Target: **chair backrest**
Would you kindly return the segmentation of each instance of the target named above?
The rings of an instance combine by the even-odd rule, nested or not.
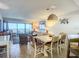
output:
[[[43,44],[44,42],[43,43],[40,39],[33,37],[32,43],[34,46],[35,47],[39,45],[39,46]]]
[[[33,36],[32,38],[34,39],[31,40],[33,45],[36,44],[35,38]]]
[[[18,43],[23,44],[27,44],[28,43],[28,39],[26,34],[19,34],[19,36],[20,42]]]
[[[24,34],[20,34],[19,37],[21,39],[26,39],[27,36]]]
[[[61,33],[59,34],[60,38],[58,39],[62,40],[60,41],[64,43],[67,36],[67,34],[65,33]]]
[[[66,53],[63,53],[66,55],[63,57],[68,57],[70,52],[70,43],[68,39],[68,37],[66,33],[60,33],[60,37],[61,35],[60,40],[60,44],[62,44],[64,45]],[[62,46],[63,45],[61,45],[61,46]]]
[[[52,37],[52,42],[55,42],[59,41],[59,37],[54,35],[48,37]]]

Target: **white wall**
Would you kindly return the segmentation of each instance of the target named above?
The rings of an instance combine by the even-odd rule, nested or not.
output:
[[[69,22],[68,24],[60,24],[60,22],[56,23],[55,26],[52,27],[48,30],[51,31],[53,33],[57,34],[61,32],[65,32],[69,34],[75,34],[79,33],[79,14],[71,16],[70,15]]]

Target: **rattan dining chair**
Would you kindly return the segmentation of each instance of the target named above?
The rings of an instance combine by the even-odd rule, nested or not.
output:
[[[51,57],[53,57],[53,52],[52,54],[53,50],[53,39],[52,41],[45,44],[47,47],[46,51],[50,53]]]
[[[52,41],[47,43],[46,42],[47,50],[51,55],[51,57],[55,57],[53,55],[54,52],[52,51],[56,50],[56,51],[59,56],[59,48],[57,46],[59,41],[58,40],[58,36],[52,36]]]
[[[34,47],[34,58],[38,56],[39,54],[44,53],[44,43],[37,38],[33,37],[32,44],[33,49]]]
[[[67,34],[65,33],[60,33],[59,36],[60,36],[58,45],[60,53],[62,53],[62,50],[66,47],[67,43]]]

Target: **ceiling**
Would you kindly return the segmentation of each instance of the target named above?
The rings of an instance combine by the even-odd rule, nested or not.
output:
[[[79,0],[0,0],[0,15],[1,13],[2,17],[9,18],[14,18],[21,19],[25,21],[30,20],[44,20],[48,18],[46,17],[50,16],[48,15],[52,13],[57,15],[59,17],[69,14],[73,12],[77,12],[75,13],[79,12]],[[52,6],[52,9],[50,10],[46,10],[47,8],[51,8]],[[2,6],[3,4],[3,8]]]

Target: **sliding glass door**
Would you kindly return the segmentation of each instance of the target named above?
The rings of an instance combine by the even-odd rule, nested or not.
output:
[[[26,30],[26,34],[30,34],[32,31],[32,24],[28,23],[27,25],[26,23],[25,30],[26,28],[25,32]]]
[[[17,23],[8,23],[8,27],[9,31],[13,33],[17,33]]]
[[[8,28],[10,32],[21,34],[30,34],[32,31],[32,24],[28,23],[29,24],[19,23],[8,23]],[[4,24],[5,26],[4,26],[6,30],[6,25],[7,24]]]
[[[6,27],[9,31],[10,32],[18,34],[28,34],[32,33],[33,30],[32,25],[31,23],[25,23],[27,24],[23,23],[7,23],[9,24],[4,23],[4,30],[6,30]],[[39,32],[45,32],[45,27],[46,27],[45,23],[40,23],[39,26]],[[7,24],[7,28],[6,26]]]
[[[18,31],[18,34],[25,34],[25,24],[23,24],[19,23],[17,27]]]
[[[39,31],[41,32],[45,32],[46,26],[45,21],[40,21],[39,26]]]

